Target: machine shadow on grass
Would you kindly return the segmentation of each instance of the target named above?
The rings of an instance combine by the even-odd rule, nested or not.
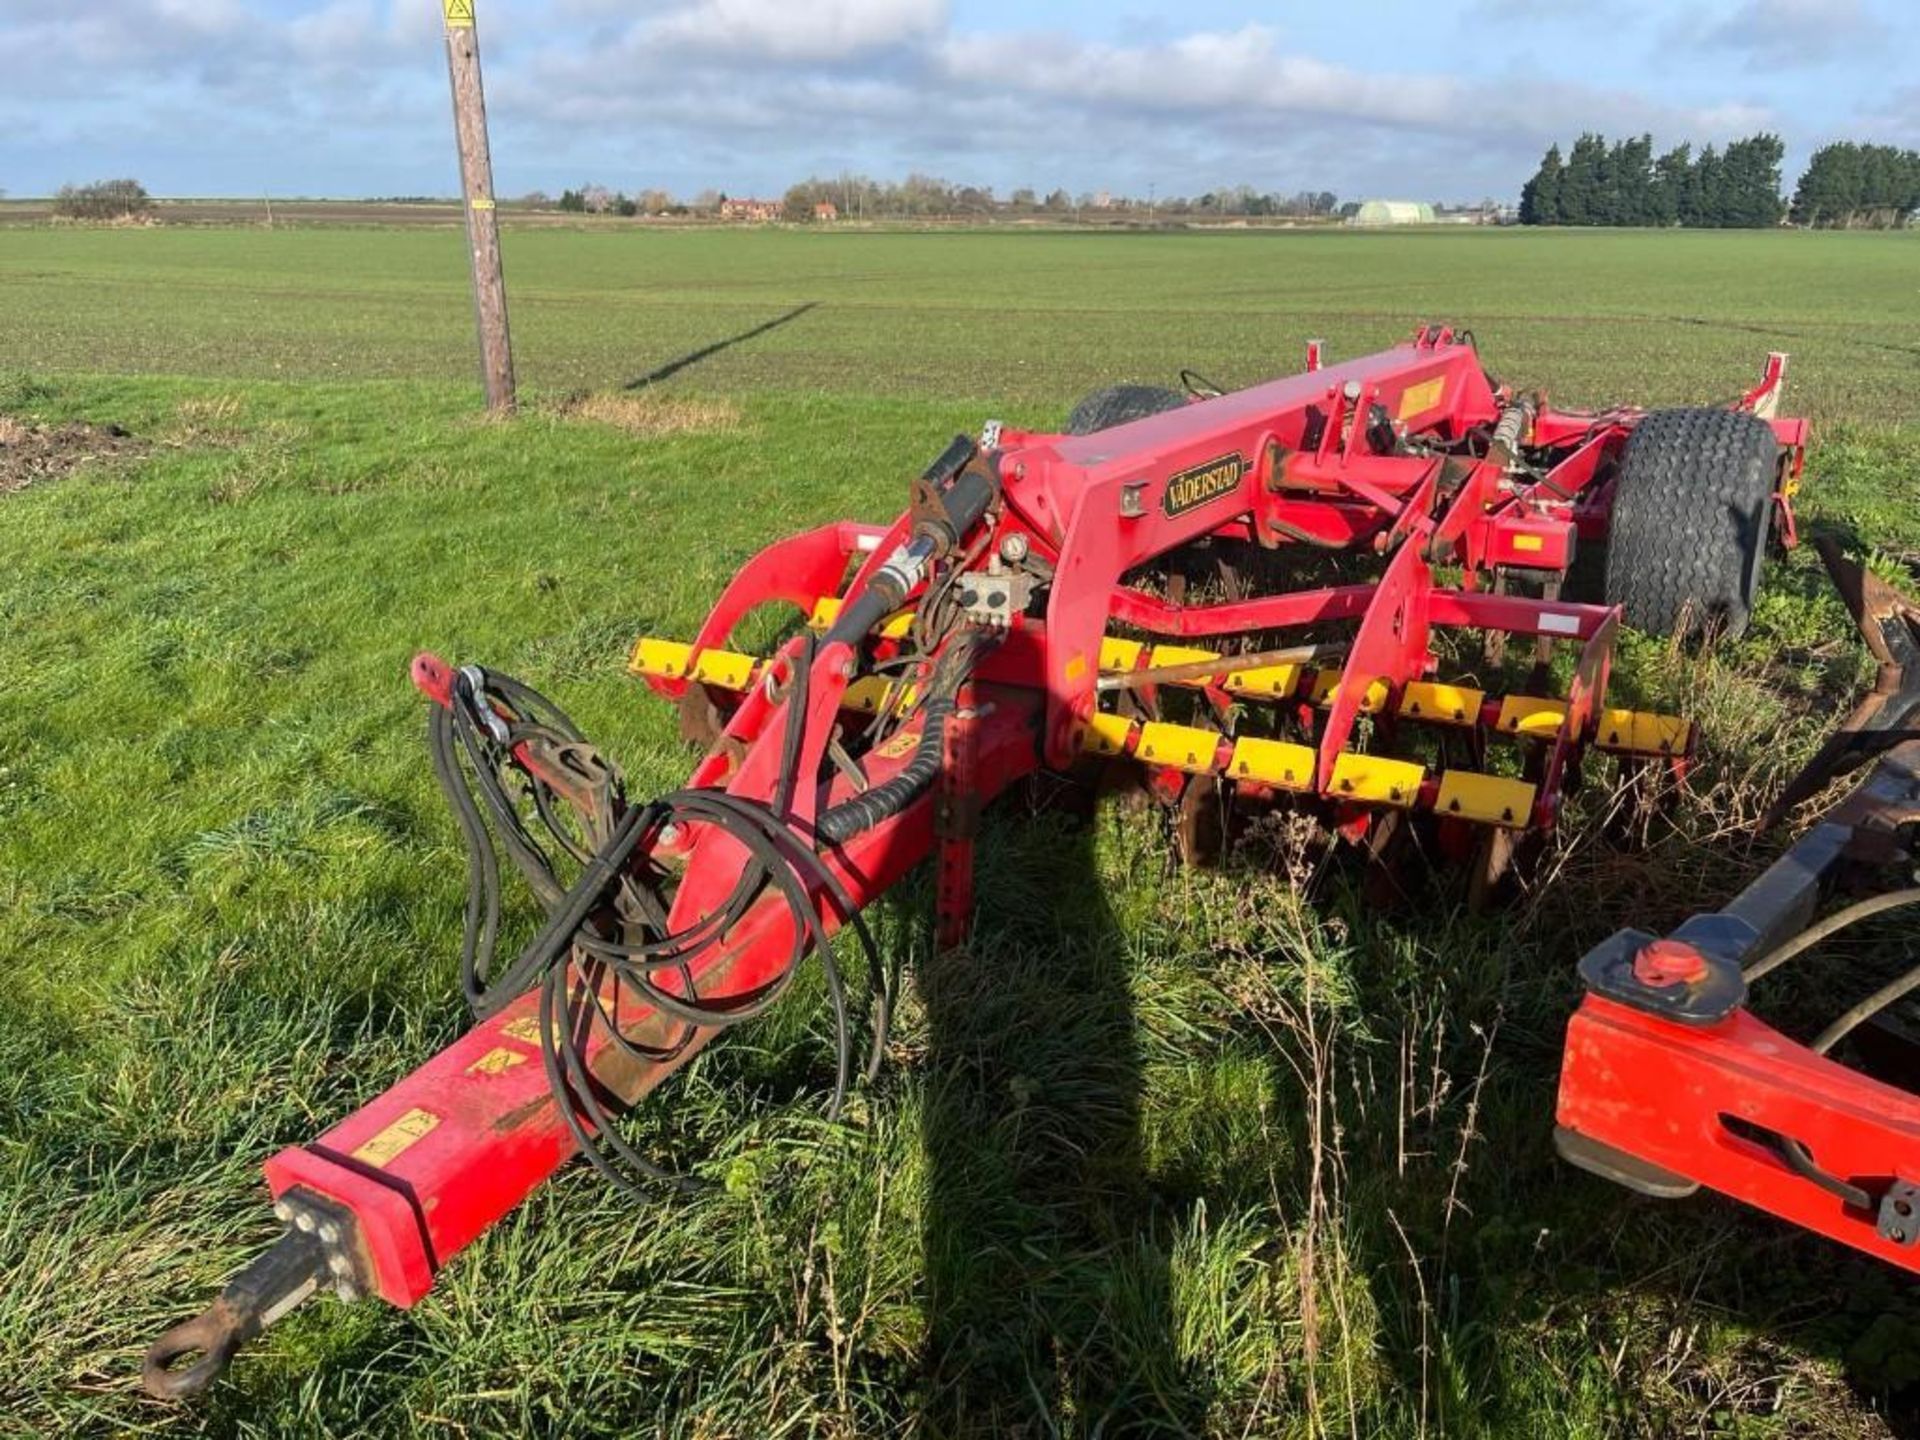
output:
[[[979,848],[981,903],[969,946],[924,958],[913,980],[926,1013],[928,1046],[923,1140],[929,1173],[922,1227],[928,1324],[917,1416],[927,1436],[1180,1433],[1198,1428],[1207,1401],[1177,1363],[1165,1220],[1147,1174],[1142,1136],[1143,1050],[1133,998],[1133,948],[1108,904],[1094,853],[1097,819],[1087,799],[1056,780],[1039,782],[1051,793],[1010,796],[996,811],[1031,810]]]
[[[621,388],[628,391],[641,390],[667,379],[725,350],[790,323],[818,306],[819,301],[809,301],[745,330],[668,360],[648,371],[624,382]]]
[[[1264,855],[1241,849],[1215,877],[1168,880],[1190,955],[1153,956],[1156,925],[1112,903],[1114,865],[1164,853],[1150,840],[1112,846],[1111,827],[1158,829],[1160,816],[1108,799],[1095,814],[1008,797],[988,824],[973,944],[920,962],[916,979],[927,1022],[923,1132],[928,1178],[922,1229],[927,1327],[914,1415],[926,1436],[1212,1434],[1309,1412],[1329,1433],[1436,1433],[1528,1422],[1549,1383],[1590,1394],[1596,1433],[1660,1435],[1786,1417],[1854,1435],[1844,1422],[1875,1410],[1901,1435],[1920,1434],[1903,1348],[1920,1314],[1882,1267],[1704,1194],[1688,1202],[1646,1202],[1557,1162],[1550,1139],[1561,1030],[1579,992],[1573,962],[1617,917],[1601,914],[1546,934],[1511,911],[1469,917],[1458,904],[1459,875],[1438,868],[1416,876],[1406,907],[1390,915],[1367,906],[1354,866],[1336,859],[1295,909],[1277,905]],[[1221,1271],[1202,1249],[1240,1216],[1264,1239]],[[1160,998],[1158,964],[1196,966],[1198,987],[1185,1001]],[[1193,1074],[1239,1063],[1238,1075],[1194,1086]],[[1216,1101],[1216,1114],[1192,1114],[1187,1089]],[[1325,991],[1299,993],[1308,967],[1326,976]]]

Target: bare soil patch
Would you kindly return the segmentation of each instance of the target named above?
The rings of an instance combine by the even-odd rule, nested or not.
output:
[[[73,422],[54,425],[35,424],[0,414],[0,495],[5,495],[50,478],[56,478],[98,458],[135,453],[145,448],[144,443],[120,426]]]

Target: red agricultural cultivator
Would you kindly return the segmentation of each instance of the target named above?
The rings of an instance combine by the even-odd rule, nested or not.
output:
[[[989,801],[1038,771],[1119,767],[1167,804],[1188,859],[1217,855],[1238,817],[1265,809],[1315,817],[1375,865],[1405,846],[1463,861],[1480,896],[1496,890],[1554,824],[1590,758],[1683,777],[1695,743],[1689,721],[1620,704],[1608,684],[1618,629],[1736,632],[1745,625],[1772,534],[1789,543],[1807,425],[1775,417],[1786,357],[1772,356],[1756,388],[1721,409],[1569,411],[1488,377],[1468,333],[1433,327],[1389,352],[1329,366],[1311,344],[1305,373],[1229,394],[1116,387],[1084,400],[1062,435],[995,425],[954,441],[912,485],[906,511],[887,527],[838,522],[773,544],[743,567],[690,641],[640,639],[630,669],[680,709],[684,733],[705,749],[683,790],[641,801],[556,706],[489,669],[417,658],[436,768],[470,848],[463,984],[478,1021],[463,1038],[316,1140],[279,1152],[265,1170],[286,1233],[203,1313],[165,1333],[147,1355],[146,1387],[162,1397],[194,1393],[220,1375],[240,1345],[320,1288],[411,1306],[455,1255],[577,1153],[624,1185],[679,1184],[622,1135],[619,1118],[723,1031],[777,1004],[810,956],[821,966],[839,1052],[834,1111],[860,1066],[878,1066],[897,979],[860,920],[862,908],[931,858],[939,942],[962,942],[972,908],[974,832]],[[1859,910],[1853,906],[1792,940],[1826,886],[1906,859],[1900,830],[1920,807],[1920,746],[1884,744],[1908,723],[1914,612],[1855,570],[1855,606],[1888,671],[1845,744],[1885,750],[1866,785],[1731,906],[1660,939],[1627,930],[1582,964],[1591,993],[1572,1023],[1560,1108],[1562,1150],[1579,1163],[1658,1194],[1706,1183],[1915,1270],[1920,1102],[1787,1039],[1744,1012],[1741,964],[1771,965]],[[546,922],[518,957],[498,959],[502,853],[543,904]],[[730,648],[750,613],[790,606],[791,636],[764,657]],[[1603,604],[1561,598],[1577,549],[1604,545]],[[868,970],[860,1016],[842,972],[850,952]]]

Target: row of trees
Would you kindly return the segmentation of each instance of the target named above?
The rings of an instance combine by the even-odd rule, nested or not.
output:
[[[151,197],[138,181],[132,179],[103,180],[80,186],[64,185],[55,195],[52,205],[53,213],[63,218],[86,221],[126,220],[143,215],[151,208]]]
[[[1578,137],[1564,161],[1558,144],[1549,147],[1536,174],[1523,187],[1519,215],[1522,224],[1598,226],[1681,226],[1705,228],[1752,228],[1778,225],[1786,212],[1779,193],[1784,144],[1777,135],[1763,133],[1730,143],[1723,152],[1709,144],[1696,154],[1686,142],[1656,157],[1649,134],[1608,144],[1603,136],[1589,132]]]
[[[1246,185],[1209,191],[1196,197],[1148,195],[1144,197],[1115,196],[1106,191],[1071,193],[1063,187],[1043,193],[1032,187],[1018,187],[1002,199],[991,186],[957,185],[935,176],[914,173],[901,182],[875,181],[866,176],[810,177],[786,190],[782,206],[787,219],[810,220],[821,204],[831,204],[842,218],[958,218],[985,216],[1061,216],[1089,210],[1125,214],[1207,216],[1322,216],[1334,214],[1339,202],[1333,192],[1303,192],[1287,195],[1261,193]]]
[[[1796,187],[1789,213],[1795,223],[1821,227],[1850,228],[1854,227],[1903,228],[1920,208],[1920,153],[1890,146],[1839,142],[1816,151]]]
[[[1264,194],[1245,184],[1208,191],[1197,196],[1116,196],[1104,191],[1072,193],[1062,187],[1043,193],[1032,187],[1019,187],[1003,198],[991,187],[955,183],[917,172],[900,181],[877,181],[861,174],[809,178],[786,189],[782,202],[783,217],[798,222],[814,220],[821,204],[831,204],[842,218],[889,219],[950,219],[989,216],[1061,216],[1090,211],[1128,215],[1322,218],[1353,211],[1329,191]],[[711,214],[728,198],[724,193],[708,189],[682,203],[663,189],[642,189],[630,195],[596,183],[562,191],[556,206],[566,212],[632,216]],[[555,203],[543,192],[523,196],[523,204],[541,208]]]
[[[686,207],[677,205],[669,193],[659,189],[642,190],[631,196],[594,183],[575,189],[563,190],[556,206],[560,211],[572,213],[610,213],[629,217],[644,214],[686,213]],[[537,193],[526,197],[527,203],[542,206],[547,203],[546,195]]]

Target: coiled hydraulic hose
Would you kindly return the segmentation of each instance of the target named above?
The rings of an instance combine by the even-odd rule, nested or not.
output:
[[[628,1176],[687,1184],[655,1166],[617,1134],[586,1065],[586,1041],[597,1030],[628,1057],[657,1062],[681,1053],[701,1028],[730,1027],[765,1012],[789,987],[809,953],[818,953],[833,1013],[837,1062],[830,1116],[838,1117],[848,1089],[852,1050],[844,982],[815,896],[823,896],[855,932],[866,955],[874,999],[867,1073],[877,1073],[892,1012],[894,986],[858,909],[815,846],[839,844],[906,810],[936,778],[943,762],[945,730],[983,637],[972,630],[947,634],[921,706],[922,732],[914,753],[894,777],[819,814],[808,838],[791,820],[799,767],[815,641],[806,639],[791,658],[778,786],[770,803],[711,789],[685,789],[629,807],[617,774],[585,745],[576,726],[549,700],[513,679],[474,667],[460,671],[429,729],[435,772],[452,805],[468,849],[469,884],[461,965],[463,990],[476,1016],[487,1017],[535,984],[540,987],[540,1046],[557,1106],[589,1162],[625,1189],[639,1189]],[[980,522],[1000,492],[997,472],[970,439],[957,436],[916,485],[912,533],[844,606],[822,643],[858,646]],[[681,931],[669,931],[666,905],[632,860],[671,826],[707,826],[729,835],[750,857],[727,900]],[[695,962],[726,937],[769,888],[787,904],[795,934],[786,965],[757,991],[707,1000],[697,993]],[[501,910],[494,831],[548,914],[526,949],[501,974],[493,974]],[[608,977],[682,1026],[665,1048],[643,1046],[624,1033],[600,997]],[[522,759],[521,748],[535,744],[546,758],[571,762],[573,785],[566,801],[579,817],[582,836],[571,834],[561,818],[563,796]],[[580,867],[571,885],[561,886],[554,859],[532,833],[502,776],[515,774],[550,842]]]
[[[811,841],[790,820],[813,644],[793,659],[779,792],[769,804],[710,789],[682,789],[640,805],[627,805],[616,774],[582,760],[590,806],[580,825],[591,849],[560,819],[564,801],[516,756],[515,748],[544,741],[549,751],[586,751],[578,729],[552,702],[512,678],[475,668],[459,672],[448,707],[435,707],[429,730],[435,769],[468,844],[469,882],[461,969],[463,989],[475,1015],[485,1018],[534,985],[540,990],[540,1043],[550,1085],[581,1152],[622,1189],[640,1190],[631,1177],[678,1186],[689,1183],[651,1163],[618,1133],[586,1066],[586,1039],[595,1032],[633,1058],[656,1062],[680,1054],[700,1027],[728,1027],[762,1014],[786,992],[809,953],[819,955],[833,1016],[837,1064],[829,1117],[839,1116],[850,1084],[853,1048],[846,989],[817,895],[854,931],[866,956],[873,999],[866,1073],[876,1075],[890,1024],[896,987],[853,900],[814,847],[839,844],[906,810],[938,776],[946,726],[982,639],[973,631],[953,638],[929,679],[921,739],[906,765],[892,778],[820,814]],[[661,896],[633,872],[633,857],[652,845],[669,824],[721,829],[751,857],[729,897],[704,919],[670,933]],[[794,944],[777,977],[754,992],[708,1000],[697,993],[696,961],[725,938],[768,888],[782,898],[793,920]],[[495,974],[501,898],[494,835],[548,912],[545,922],[517,959]],[[600,995],[610,977],[681,1026],[666,1047],[645,1047],[622,1032]],[[504,777],[516,776],[548,843],[537,840]],[[559,881],[555,849],[580,867],[569,885]]]

